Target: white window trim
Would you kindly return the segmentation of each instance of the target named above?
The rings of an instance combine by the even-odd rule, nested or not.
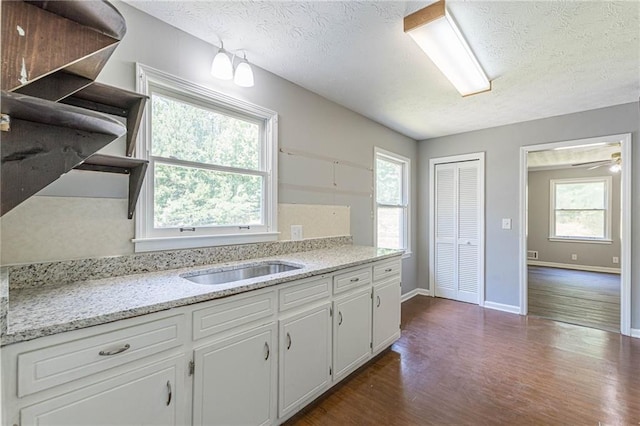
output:
[[[404,240],[406,244],[402,258],[409,258],[412,254],[411,223],[411,202],[410,198],[411,192],[410,184],[411,178],[411,160],[403,156],[383,149],[378,147],[374,147],[373,172],[374,200],[373,198],[374,211],[373,236],[374,245],[377,245],[377,230],[378,228],[377,213],[379,205],[377,201],[377,158],[381,157],[386,160],[403,164],[404,169],[403,184],[403,196],[405,212],[405,219]]]
[[[549,222],[549,235],[548,240],[555,242],[575,242],[601,244],[612,244],[611,234],[612,188],[612,176],[600,176],[596,177],[574,178],[550,179],[550,199]],[[575,237],[565,237],[555,235],[555,186],[558,184],[583,183],[588,183],[605,182],[605,203],[606,207],[605,214],[605,234],[603,238]]]
[[[132,241],[136,252],[191,248],[273,241],[278,239],[277,222],[277,205],[278,195],[277,190],[278,116],[276,112],[239,99],[234,98],[142,64],[136,62],[136,90],[140,93],[150,96],[150,86],[160,86],[168,89],[194,93],[195,95],[209,99],[218,104],[231,110],[240,110],[265,120],[265,148],[264,157],[266,178],[265,191],[265,232],[255,232],[255,229],[241,230],[226,234],[193,235],[164,237],[149,234],[149,224],[153,219],[153,176],[146,176],[139,196],[135,224],[135,237]],[[136,144],[136,153],[138,158],[150,160],[151,109],[146,107]]]

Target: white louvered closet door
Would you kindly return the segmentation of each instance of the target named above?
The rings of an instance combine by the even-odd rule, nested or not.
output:
[[[479,161],[466,161],[457,163],[437,164],[435,171],[435,260],[434,266],[435,296],[478,304],[478,294],[481,277],[480,272],[480,190]]]

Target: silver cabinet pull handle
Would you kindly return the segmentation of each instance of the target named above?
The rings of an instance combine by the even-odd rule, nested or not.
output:
[[[394,269],[390,268],[388,268],[384,270],[386,271],[384,272],[390,272]]]
[[[376,295],[377,299],[377,307],[380,307],[381,301],[379,294],[377,297]]]
[[[338,325],[341,325],[343,321],[343,317],[341,312],[339,312],[339,321]]]
[[[292,341],[291,337],[289,333],[287,333],[287,342],[288,342],[287,346],[287,350],[289,350],[291,347]]]
[[[350,279],[350,282],[357,282],[359,281],[359,277],[354,278]]]
[[[265,347],[266,351],[265,360],[268,360],[270,355],[270,349],[268,343],[269,342],[265,342]]]
[[[172,398],[172,389],[170,381],[167,381],[168,397],[166,404],[168,406],[170,405]]]
[[[99,352],[100,357],[101,356],[110,356],[119,354],[129,349],[131,345],[127,344],[126,344],[118,349],[106,351],[103,350]]]

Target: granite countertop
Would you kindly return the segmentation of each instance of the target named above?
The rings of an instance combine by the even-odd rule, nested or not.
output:
[[[400,251],[360,246],[346,245],[328,249],[322,249],[247,260],[176,269],[75,282],[66,284],[14,289],[10,290],[7,323],[7,333],[3,335],[1,344],[5,345],[63,332],[87,327],[241,293],[308,277],[332,272],[341,268],[355,266],[401,255]],[[275,260],[297,265],[300,269],[213,286],[193,283],[179,275],[214,269],[233,269],[239,265],[252,264]]]

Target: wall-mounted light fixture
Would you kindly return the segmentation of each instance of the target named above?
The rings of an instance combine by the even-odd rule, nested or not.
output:
[[[243,52],[243,57],[236,67],[234,77],[234,81],[236,85],[243,87],[254,87],[254,78],[251,66],[249,64],[246,58],[246,53]]]
[[[214,58],[212,63],[211,70],[211,74],[215,77],[220,79],[227,80],[233,78],[233,68],[231,60],[227,52],[224,48],[224,45],[221,41],[221,46],[218,52]]]
[[[254,87],[254,78],[252,70],[246,58],[246,52],[243,51],[243,57],[235,68],[233,64],[236,56],[235,52],[230,59],[229,53],[225,50],[222,41],[221,46],[212,63],[211,69],[211,73],[214,77],[225,80],[229,80],[233,78],[236,85],[243,87]]]
[[[478,61],[473,54],[462,34],[445,6],[445,0],[440,0],[404,18],[404,31],[409,34],[462,95],[466,96],[491,90],[491,84]]]

